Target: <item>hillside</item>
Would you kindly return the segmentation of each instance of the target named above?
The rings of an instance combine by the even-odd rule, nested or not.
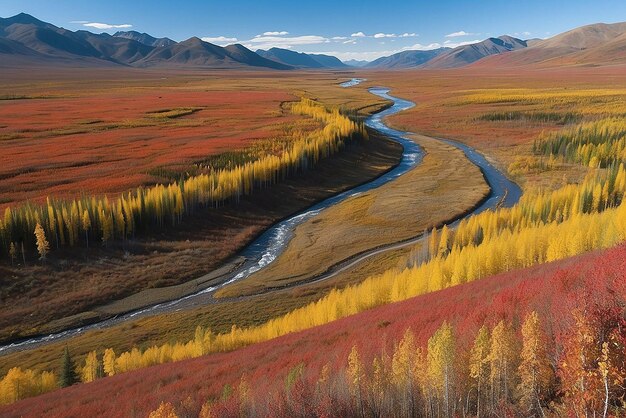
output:
[[[198,38],[193,38],[177,43],[167,38],[156,38],[150,35],[136,32],[118,32],[112,36],[105,33],[99,34],[81,30],[75,32],[44,22],[26,14],[22,13],[9,18],[0,18],[0,53],[2,57],[0,65],[4,67],[69,65],[101,67],[114,65],[149,67],[160,66],[237,68],[242,67],[258,67],[283,70],[291,67],[262,57],[240,45],[225,48],[202,41]]]
[[[115,37],[130,39],[152,47],[166,47],[175,44],[176,42],[168,38],[156,38],[146,33],[140,33],[136,31],[119,31],[112,35]]]
[[[283,64],[297,68],[308,68],[312,69],[331,68],[347,68],[348,66],[335,57],[321,54],[310,54],[292,51],[287,49],[277,48],[272,48],[266,51],[261,49],[256,51],[257,54],[267,59]]]
[[[474,67],[505,67],[530,65],[553,66],[577,64],[590,65],[598,65],[616,63],[624,63],[626,47],[626,22],[611,24],[598,23],[577,28],[544,40],[534,41],[528,48],[504,55],[489,57],[475,64]]]
[[[462,67],[482,59],[488,56],[498,55],[528,47],[525,41],[509,36],[501,36],[497,38],[489,38],[481,42],[473,44],[461,46],[446,52],[427,62],[422,68],[435,69],[441,69]]]
[[[439,48],[432,50],[425,51],[417,50],[411,50],[398,53],[386,57],[382,57],[364,65],[365,68],[382,69],[396,69],[417,67],[426,63],[450,50],[450,48]]]
[[[560,345],[571,324],[571,311],[583,301],[589,306],[611,309],[612,303],[624,304],[626,288],[622,279],[626,273],[626,244],[618,247],[527,269],[518,270],[377,308],[318,327],[231,352],[205,356],[195,359],[148,368],[60,390],[2,408],[0,414],[9,417],[49,416],[145,416],[163,401],[171,402],[180,413],[196,416],[206,401],[239,386],[244,374],[248,388],[253,388],[247,396],[256,399],[259,408],[264,408],[269,399],[281,401],[265,392],[283,391],[287,377],[299,364],[303,364],[303,378],[310,389],[323,367],[328,364],[332,375],[345,367],[351,347],[357,346],[365,365],[385,346],[389,356],[408,327],[413,331],[417,347],[422,347],[445,320],[455,328],[458,349],[467,352],[478,329],[483,323],[493,326],[501,319],[518,322],[531,310],[536,311],[545,324],[549,338]],[[562,348],[552,346],[550,351],[554,356]]]

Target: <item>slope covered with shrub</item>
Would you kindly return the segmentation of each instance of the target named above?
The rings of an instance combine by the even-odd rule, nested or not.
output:
[[[349,354],[355,346],[366,375],[370,380],[372,359],[385,353],[392,358],[395,346],[410,328],[416,348],[428,349],[428,341],[445,321],[454,328],[456,357],[462,363],[468,356],[480,327],[485,324],[491,331],[501,320],[514,325],[516,341],[521,342],[520,325],[529,312],[535,311],[541,320],[541,329],[547,340],[545,345],[553,372],[558,374],[567,337],[574,329],[575,321],[571,314],[575,307],[587,306],[597,311],[617,309],[623,314],[626,291],[626,245],[615,248],[498,275],[370,310],[323,326],[292,334],[231,352],[214,354],[181,362],[151,367],[64,389],[5,407],[0,410],[0,414],[8,416],[41,416],[44,411],[50,416],[143,416],[158,408],[162,401],[172,404],[179,416],[197,416],[207,401],[228,400],[216,412],[219,416],[245,408],[253,408],[259,414],[293,416],[293,408],[310,411],[321,398],[303,394],[315,394],[316,383],[325,372],[333,388],[329,396],[338,408],[353,408],[355,404],[345,377]],[[563,388],[557,387],[550,399],[543,401],[546,407],[551,401],[558,405],[564,395]],[[459,387],[470,384],[468,371]],[[510,402],[519,402],[518,395],[512,392]],[[292,387],[313,392],[291,392]],[[271,409],[281,405],[282,410]]]

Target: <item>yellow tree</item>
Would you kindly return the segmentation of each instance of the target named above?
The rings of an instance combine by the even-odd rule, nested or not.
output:
[[[49,250],[49,243],[46,238],[45,233],[43,229],[39,223],[37,223],[35,229],[34,234],[36,238],[36,243],[38,252],[40,256],[40,260],[43,262],[45,261]]]
[[[89,246],[89,229],[90,231],[92,225],[91,222],[91,218],[89,214],[88,210],[84,210],[83,214],[81,218],[81,227],[85,234],[87,249]]]
[[[490,341],[489,330],[484,324],[480,329],[475,339],[474,344],[471,350],[469,362],[469,368],[470,376],[473,380],[475,384],[477,392],[476,403],[476,414],[477,418],[480,418],[481,414],[481,401],[483,397],[483,389],[489,373],[489,363]]]
[[[452,326],[445,321],[442,325],[428,341],[428,350],[427,357],[428,369],[431,383],[439,399],[443,398],[444,406],[447,416],[450,416],[450,401],[452,394],[454,383],[454,371],[455,341]]]
[[[491,392],[493,406],[500,399],[508,400],[510,397],[510,391],[513,386],[515,365],[517,357],[515,336],[511,326],[502,319],[494,328],[492,332],[491,343],[491,348],[489,356],[490,368]]]
[[[403,404],[409,407],[408,415],[414,415],[415,407],[414,380],[413,369],[414,371],[417,351],[413,334],[409,327],[394,351],[392,358],[392,371],[393,381],[397,389],[403,396]]]
[[[520,401],[522,407],[529,411],[536,409],[542,416],[544,415],[541,403],[542,398],[545,398],[549,391],[553,380],[553,371],[550,365],[546,348],[546,338],[541,329],[539,317],[537,313],[534,311],[527,315],[522,327],[522,331],[523,343],[521,353],[521,362],[518,369],[520,378],[520,382],[518,388],[521,396]]]
[[[81,370],[81,380],[86,383],[91,382],[96,380],[98,376],[98,372],[100,365],[100,363],[97,357],[97,354],[94,350],[88,353],[85,359],[85,363]]]
[[[109,348],[104,351],[103,357],[103,369],[104,373],[108,376],[112,376],[116,374],[116,355],[113,349]]]
[[[161,402],[160,406],[149,414],[149,418],[178,418],[178,417],[172,404],[171,403]]]
[[[346,371],[349,383],[349,388],[356,401],[359,412],[363,415],[362,386],[365,376],[364,368],[359,355],[356,345],[352,347],[352,348],[348,358],[348,367]]]

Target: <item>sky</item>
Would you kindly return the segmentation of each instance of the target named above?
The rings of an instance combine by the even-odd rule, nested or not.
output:
[[[119,30],[134,30],[148,33],[156,37],[167,37],[179,41],[195,36],[219,45],[240,43],[253,50],[277,47],[304,52],[332,54],[343,60],[369,60],[410,49],[432,49],[442,46],[452,47],[506,34],[524,39],[545,38],[582,25],[601,22],[610,23],[626,20],[626,1],[622,0],[544,0],[506,1],[476,0],[472,1],[454,0],[423,1],[419,0],[311,0],[307,1],[287,0],[266,1],[260,0],[208,0],[178,1],[113,0],[103,1],[69,0],[0,0],[0,17],[9,17],[23,11],[40,19],[71,30],[83,29],[98,33],[102,32],[113,33]]]

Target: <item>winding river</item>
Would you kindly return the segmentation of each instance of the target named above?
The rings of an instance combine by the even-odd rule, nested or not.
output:
[[[71,329],[53,334],[30,338],[0,347],[0,355],[32,348],[76,336],[91,330],[106,328],[139,317],[178,311],[200,305],[220,302],[213,298],[215,291],[233,282],[244,279],[265,267],[277,258],[289,242],[297,226],[319,214],[323,210],[358,194],[374,189],[392,181],[407,172],[420,163],[424,154],[422,148],[407,137],[409,133],[395,130],[385,125],[384,119],[388,116],[401,112],[414,106],[413,102],[389,95],[389,89],[375,86],[368,91],[393,103],[390,107],[369,117],[365,122],[368,127],[375,129],[404,146],[401,161],[393,169],[371,181],[324,200],[304,211],[275,224],[244,249],[240,255],[246,260],[234,271],[225,276],[220,284],[172,301],[158,304],[82,327]],[[470,213],[464,215],[464,217],[501,206],[510,207],[520,199],[521,189],[487,161],[485,157],[467,145],[447,139],[440,139],[462,150],[470,161],[480,167],[491,189],[490,194]],[[307,283],[328,279],[350,268],[368,258],[384,252],[414,244],[420,240],[421,235],[404,241],[383,246],[357,255],[336,265]],[[356,78],[340,85],[347,88],[357,85],[366,80]],[[460,218],[450,224],[456,224]]]

